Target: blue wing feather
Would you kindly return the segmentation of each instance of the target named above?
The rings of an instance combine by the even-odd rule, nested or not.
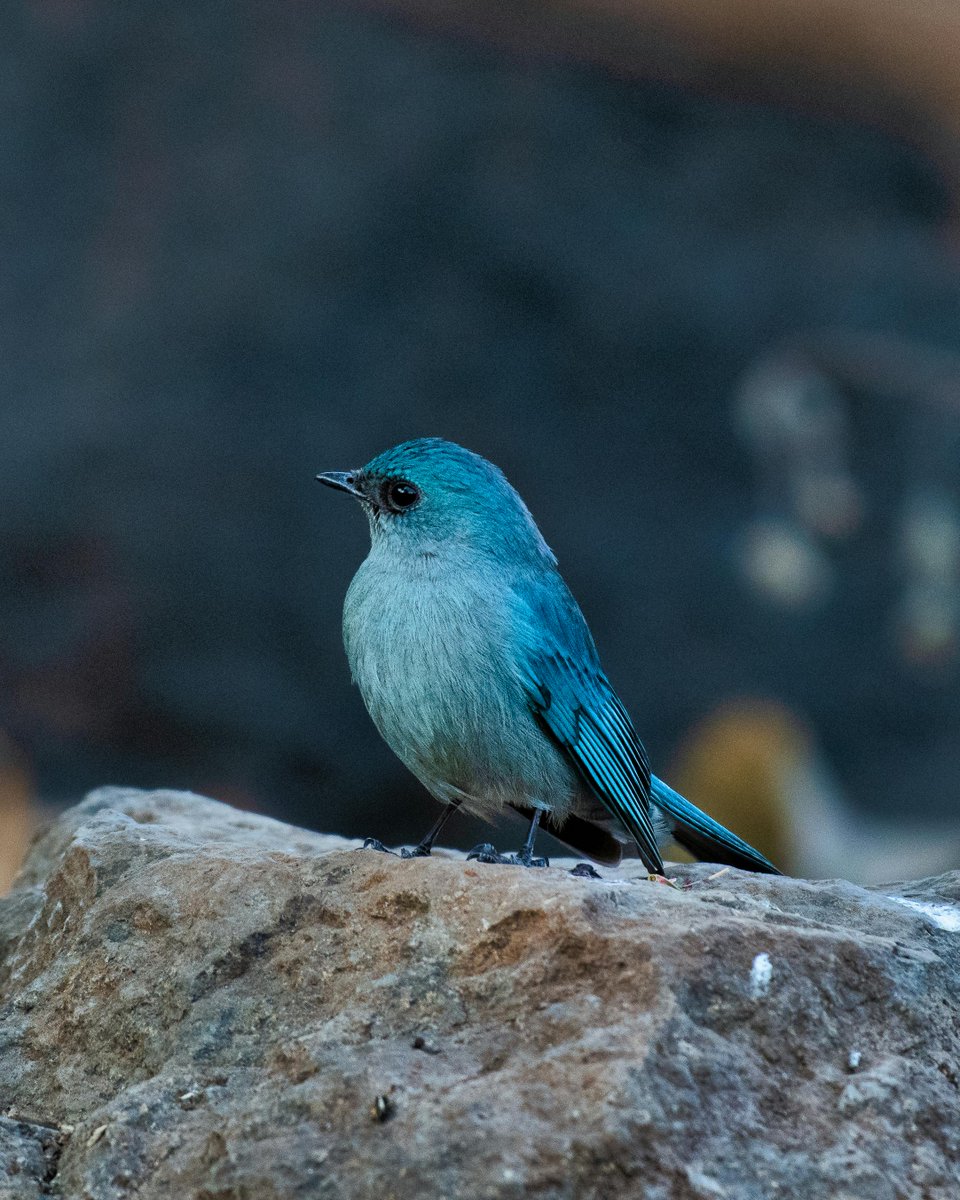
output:
[[[650,812],[650,770],[646,754],[626,711],[601,670],[593,642],[579,609],[560,577],[554,576],[554,587],[524,589],[521,609],[520,668],[532,710],[564,751],[595,797],[624,826],[636,842],[647,869],[662,874],[663,865]]]
[[[604,675],[589,631],[577,604],[558,573],[534,580],[527,577],[516,591],[519,665],[531,708],[566,754],[593,794],[633,837],[649,870],[661,873],[663,869],[650,807],[664,814],[675,838],[699,857],[754,871],[780,873],[763,855],[651,774],[646,752],[624,707]]]

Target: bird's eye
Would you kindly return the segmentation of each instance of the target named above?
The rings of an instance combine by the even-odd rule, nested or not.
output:
[[[399,512],[409,509],[420,499],[421,493],[417,487],[405,480],[389,480],[384,486],[382,496],[386,507],[395,512]]]

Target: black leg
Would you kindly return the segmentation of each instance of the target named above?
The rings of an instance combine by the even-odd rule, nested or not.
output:
[[[541,809],[535,808],[526,839],[517,858],[519,865],[543,867],[550,866],[547,858],[533,858],[533,849],[538,828],[542,813]]]
[[[401,858],[411,858],[429,856],[436,839],[446,823],[460,805],[460,801],[456,801],[445,806],[437,820],[413,850],[401,849]]]
[[[445,805],[439,817],[418,845],[411,850],[405,848],[401,849],[399,856],[406,859],[429,856],[436,839],[443,827],[460,805],[460,800],[455,802]],[[372,838],[366,838],[363,843],[363,848],[390,854],[395,854],[378,839]]]

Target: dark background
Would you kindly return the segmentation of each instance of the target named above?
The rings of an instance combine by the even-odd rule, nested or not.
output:
[[[72,2],[12,6],[0,28],[0,386],[0,722],[39,802],[60,806],[103,782],[191,788],[330,831],[411,841],[433,816],[431,803],[380,742],[349,679],[339,633],[343,593],[368,544],[361,513],[312,481],[317,470],[356,467],[396,440],[431,433],[455,439],[500,463],[533,510],[593,628],[607,668],[663,774],[689,728],[732,696],[775,697],[809,727],[851,805],[863,813],[955,823],[960,734],[951,557],[956,518],[960,295],[954,189],[943,159],[890,123],[769,96],[515,50],[336,4]],[[821,495],[841,480],[835,527],[796,504],[796,478]],[[933,551],[910,554],[903,529],[914,512],[933,513]],[[760,580],[744,566],[759,536],[775,563]],[[909,625],[916,596],[935,617]]]

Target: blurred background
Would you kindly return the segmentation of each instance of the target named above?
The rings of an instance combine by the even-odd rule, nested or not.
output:
[[[380,742],[350,681],[339,634],[343,593],[368,544],[362,513],[312,481],[317,470],[352,468],[395,441],[424,434],[452,437],[498,462],[531,506],[591,624],[609,674],[633,714],[657,771],[796,873],[882,881],[960,866],[960,74],[960,12],[933,0],[897,6],[862,0],[577,0],[511,7],[482,0],[255,3],[21,0],[0,16],[0,381],[0,891],[37,823],[101,783],[187,788],[323,830],[409,843],[423,834],[436,809]],[[464,820],[447,828],[464,847],[491,833]],[[493,839],[508,848],[520,830],[504,828]]]

